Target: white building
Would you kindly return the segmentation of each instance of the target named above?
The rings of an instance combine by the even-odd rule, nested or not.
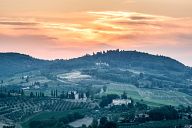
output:
[[[79,100],[79,94],[77,92],[75,95],[75,100]]]
[[[101,87],[100,94],[104,93],[103,87],[102,89]]]
[[[109,64],[104,62],[105,63],[100,62],[96,62],[98,63],[95,63],[95,65],[101,67],[102,66],[109,67]]]
[[[114,106],[119,105],[127,105],[131,103],[131,100],[129,99],[115,99],[112,101],[112,105],[116,105]]]

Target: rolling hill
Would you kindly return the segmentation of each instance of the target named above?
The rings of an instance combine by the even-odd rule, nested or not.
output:
[[[31,56],[17,53],[0,53],[0,77],[5,77],[10,75],[14,75],[16,73],[20,73],[33,70],[40,69],[49,63],[49,61],[37,59],[32,57]]]
[[[0,77],[28,71],[37,70],[48,72],[58,72],[74,70],[81,70],[85,73],[88,73],[94,75],[100,74],[107,75],[107,74],[110,76],[103,76],[107,78],[111,76],[112,77],[118,77],[114,74],[122,75],[126,74],[128,78],[133,72],[132,77],[136,73],[141,73],[146,74],[148,79],[160,79],[160,80],[184,83],[186,79],[190,79],[192,75],[191,68],[186,66],[178,61],[168,57],[148,54],[149,53],[145,53],[134,51],[128,51],[110,50],[105,52],[98,52],[91,55],[85,55],[85,56],[68,60],[58,60],[50,61],[37,59],[30,56],[17,53],[0,53]]]
[[[130,51],[108,50],[110,51],[94,53],[93,55],[86,55],[81,57],[68,60],[56,60],[50,61],[37,59],[27,55],[16,53],[0,53],[0,80],[4,80],[4,84],[9,87],[18,88],[29,87],[36,90],[32,85],[39,82],[41,86],[38,88],[48,93],[51,89],[58,88],[61,90],[74,89],[74,88],[82,90],[86,88],[90,85],[99,88],[107,84],[108,89],[107,93],[112,93],[121,95],[125,90],[128,94],[128,96],[132,97],[138,100],[143,99],[148,103],[154,105],[154,103],[161,104],[170,104],[174,105],[185,104],[191,104],[192,84],[192,71],[190,67],[188,67],[176,60],[168,57],[156,55],[134,51]],[[20,78],[25,74],[30,75],[29,83],[26,83],[25,79]],[[44,84],[49,85],[45,88]]]

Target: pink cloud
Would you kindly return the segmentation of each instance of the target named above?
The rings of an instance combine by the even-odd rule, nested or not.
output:
[[[79,56],[96,51],[110,49],[114,49],[118,48],[128,50],[140,50],[156,54],[164,54],[175,58],[183,62],[187,65],[192,65],[192,60],[188,54],[192,54],[191,48],[192,46],[192,18],[176,18],[164,16],[153,15],[131,12],[123,12],[117,11],[115,12],[110,11],[98,12],[79,13],[78,17],[68,15],[64,18],[27,18],[14,19],[8,18],[0,19],[0,27],[2,31],[0,33],[0,51],[16,51],[33,55],[37,57],[54,59],[57,58],[69,58]]]

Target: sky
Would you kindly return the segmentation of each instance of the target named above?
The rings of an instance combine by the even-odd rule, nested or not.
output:
[[[0,0],[0,52],[17,52],[27,54],[37,58],[46,59],[67,59],[81,56],[87,54],[91,54],[94,52],[112,49],[135,50],[155,54],[168,56],[178,60],[188,66],[192,66],[192,0],[104,0],[26,0]]]

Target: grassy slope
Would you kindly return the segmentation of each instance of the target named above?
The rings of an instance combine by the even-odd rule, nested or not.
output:
[[[123,94],[124,91],[126,91],[128,95],[128,97],[131,97],[137,101],[141,100],[142,98],[144,101],[144,102],[151,106],[172,105],[175,106],[181,105],[179,104],[186,105],[192,104],[191,100],[192,98],[192,97],[186,94],[180,92],[174,91],[157,90],[155,89],[146,89],[142,88],[142,89],[134,87],[136,86],[131,85],[115,83],[111,83],[108,87],[107,92],[107,94],[117,94],[119,95]]]
[[[71,113],[78,112],[82,113],[86,111],[83,109],[78,109],[76,110],[70,110],[62,112],[42,112],[32,116],[31,117],[27,119],[23,122],[21,124],[23,128],[29,128],[28,126],[31,121],[36,121],[45,120],[53,118],[58,119],[63,117]]]

